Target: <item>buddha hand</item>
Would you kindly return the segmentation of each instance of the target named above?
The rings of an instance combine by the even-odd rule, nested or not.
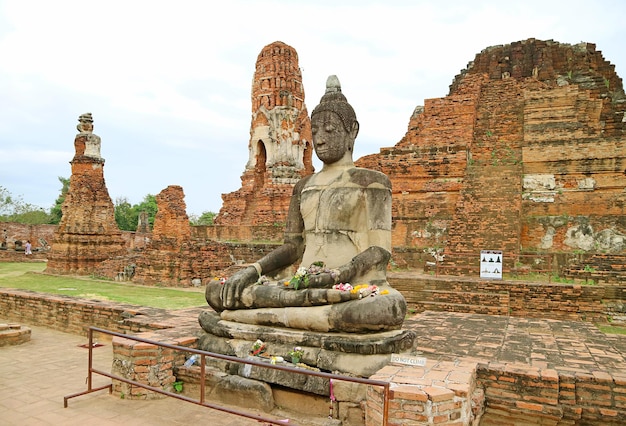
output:
[[[241,301],[241,296],[244,289],[256,283],[259,277],[257,270],[253,266],[249,266],[238,271],[225,281],[222,287],[220,296],[222,301],[222,304],[225,309],[237,309],[245,307]]]

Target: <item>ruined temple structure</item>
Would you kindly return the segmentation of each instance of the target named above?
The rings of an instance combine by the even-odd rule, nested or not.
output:
[[[68,193],[62,206],[62,219],[55,233],[49,254],[46,273],[87,275],[92,273],[100,263],[111,257],[126,253],[125,244],[114,218],[114,207],[105,184],[103,169],[105,161],[100,155],[101,138],[93,133],[93,119],[91,113],[80,115],[77,128],[79,132],[75,139],[75,155],[70,163],[72,171]]]
[[[163,284],[180,287],[199,286],[205,281],[212,279],[215,272],[226,268],[233,263],[226,248],[223,244],[204,238],[198,238],[193,235],[186,209],[183,188],[177,185],[170,185],[156,196],[158,210],[154,222],[154,227],[150,240],[144,249],[133,255],[112,259],[101,271],[102,275],[111,276],[123,272],[125,280],[131,279],[135,283],[148,285]],[[129,266],[132,271],[132,276],[128,276]]]
[[[158,208],[150,241],[142,252],[136,259],[136,267],[134,273],[133,282],[150,284],[166,282],[173,284],[177,282],[180,278],[181,262],[185,259],[181,252],[184,251],[184,246],[188,246],[191,238],[191,229],[186,210],[183,188],[176,185],[170,185],[155,196]]]
[[[530,39],[485,49],[455,78],[446,97],[426,100],[424,106],[416,108],[410,120],[406,135],[394,147],[381,149],[380,153],[359,159],[358,165],[380,170],[390,177],[393,187],[394,255],[415,263],[443,256],[450,267],[442,272],[463,273],[476,266],[480,250],[502,250],[507,260],[521,253],[565,253],[588,252],[601,254],[610,262],[623,264],[626,259],[626,102],[622,82],[614,68],[591,43],[570,44]]]
[[[231,193],[222,195],[223,205],[215,220],[216,225],[267,225],[284,224],[293,187],[299,179],[313,172],[310,119],[304,102],[304,90],[296,50],[283,42],[277,41],[264,47],[258,56],[252,86],[252,115],[249,146],[249,158],[241,177],[242,185],[240,189]]]

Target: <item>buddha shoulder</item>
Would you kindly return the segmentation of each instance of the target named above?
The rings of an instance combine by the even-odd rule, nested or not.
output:
[[[363,187],[377,186],[386,188],[391,189],[391,183],[387,175],[381,172],[374,170],[362,168],[358,168],[349,169],[350,179],[351,182],[360,186]]]

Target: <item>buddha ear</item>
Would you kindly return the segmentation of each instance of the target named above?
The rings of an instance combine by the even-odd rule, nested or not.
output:
[[[358,121],[355,120],[352,125],[349,133],[353,139],[356,139],[357,136],[359,131],[359,125]]]

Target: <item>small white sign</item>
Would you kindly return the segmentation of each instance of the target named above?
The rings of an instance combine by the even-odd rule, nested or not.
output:
[[[391,354],[391,362],[394,363],[417,366],[426,366],[426,358],[407,355],[395,354]]]
[[[503,252],[496,250],[482,250],[480,254],[480,278],[502,279],[503,263]]]

